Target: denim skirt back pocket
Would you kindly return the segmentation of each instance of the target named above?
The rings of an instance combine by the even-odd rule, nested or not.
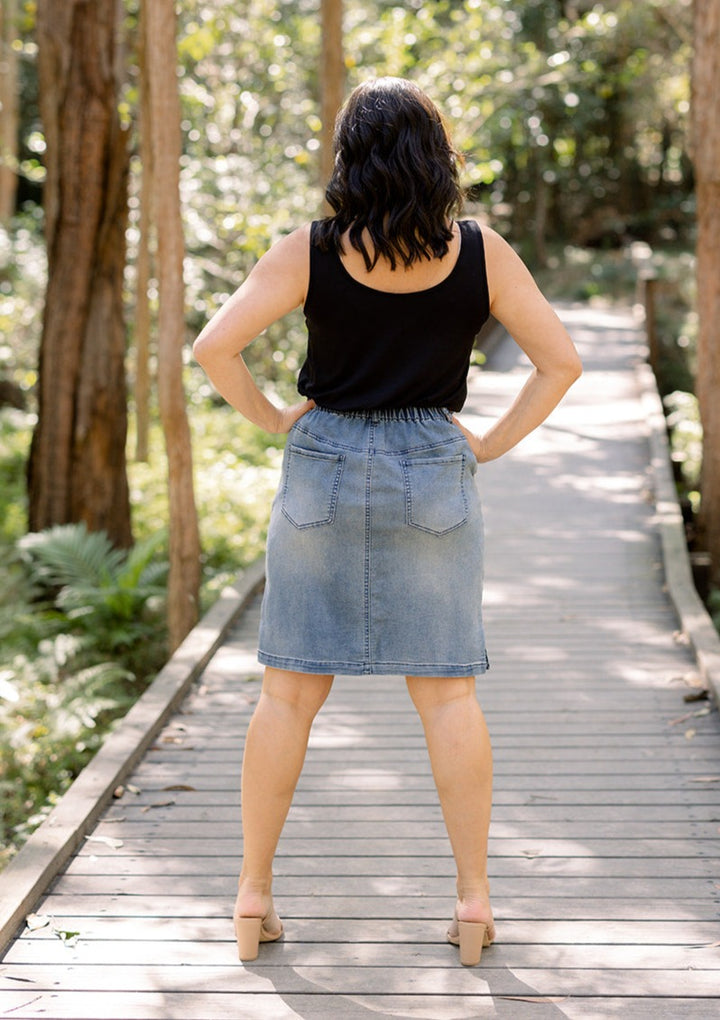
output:
[[[282,513],[297,529],[308,528],[334,523],[340,483],[345,458],[343,454],[314,451],[292,445],[288,447],[284,489],[282,493]]]
[[[463,525],[468,517],[468,501],[465,488],[466,459],[463,453],[451,456],[417,457],[405,459],[403,465],[406,505],[406,521],[408,525],[437,536],[444,535]]]

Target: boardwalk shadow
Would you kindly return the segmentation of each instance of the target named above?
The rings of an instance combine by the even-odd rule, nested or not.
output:
[[[368,991],[342,991],[345,968],[245,964],[244,969],[267,984],[268,1004],[252,1020],[361,1020],[484,1020],[489,1017],[510,1020],[560,1020],[568,1016],[561,1006],[568,998],[544,996],[518,978],[509,967],[494,967],[489,958],[487,965],[471,969],[445,970],[441,973],[430,968],[398,968],[395,980],[386,981],[382,991],[370,992],[375,979],[369,973],[366,980]],[[413,986],[426,986],[434,984],[433,992],[417,993],[410,990]],[[459,994],[454,988],[461,983],[464,990]],[[276,990],[291,987],[293,992]],[[384,978],[393,972],[384,970]],[[389,949],[385,959],[388,966]]]

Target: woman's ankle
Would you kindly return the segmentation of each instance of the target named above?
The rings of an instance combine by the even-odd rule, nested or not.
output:
[[[469,882],[457,882],[457,901],[456,908],[458,920],[487,923],[489,927],[493,927],[493,915],[490,901],[489,882],[485,879]]]
[[[240,916],[265,916],[272,907],[272,878],[258,878],[245,875],[241,873],[238,883],[238,889],[235,908],[235,915]]]

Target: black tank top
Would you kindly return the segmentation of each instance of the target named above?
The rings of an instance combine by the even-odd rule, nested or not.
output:
[[[453,411],[461,410],[467,394],[467,376],[474,339],[489,316],[489,300],[482,233],[476,221],[459,221],[461,244],[456,264],[447,278],[433,287],[409,293],[391,293],[374,289],[352,278],[336,252],[321,252],[315,245],[315,223],[311,227],[309,287],[304,310],[308,333],[307,358],[299,373],[298,391],[324,408],[341,411],[389,409],[408,407],[443,407]]]

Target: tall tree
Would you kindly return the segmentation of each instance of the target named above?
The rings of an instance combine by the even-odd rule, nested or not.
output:
[[[37,19],[40,106],[46,142],[45,220],[48,255],[48,279],[39,364],[38,415],[29,464],[29,523],[32,531],[58,523],[84,521],[91,530],[105,530],[115,544],[126,546],[132,541],[125,455],[126,432],[125,339],[123,301],[128,161],[127,136],[118,119],[116,60],[117,0],[39,0]]]
[[[17,0],[4,0],[0,6],[0,223],[7,222],[14,211],[17,189],[18,135],[18,54],[14,44],[17,30]]]
[[[152,382],[150,364],[151,332],[151,314],[149,292],[152,261],[151,244],[152,222],[152,137],[150,129],[151,121],[147,83],[143,80],[138,111],[139,152],[141,167],[139,198],[139,234],[136,267],[136,302],[134,326],[135,354],[135,377],[134,392],[136,435],[135,459],[139,461],[147,461],[149,454],[150,401]],[[140,10],[139,63],[143,79],[147,73],[148,59],[145,50],[146,45],[145,10],[143,5]]]
[[[343,52],[343,0],[321,0],[322,40],[321,75],[321,117],[322,127],[321,150],[321,181],[324,188],[332,173],[333,165],[333,138],[335,118],[342,103],[345,81],[345,69]]]
[[[713,583],[720,588],[720,398],[720,239],[720,120],[716,109],[720,92],[720,0],[695,0],[695,46],[693,70],[693,142],[696,177],[697,224],[697,304],[699,319],[697,378],[697,392],[703,429],[703,462],[702,466],[700,526],[706,549],[710,552]]]
[[[179,172],[181,153],[181,115],[178,87],[175,1],[171,0],[143,0],[141,30],[144,35],[142,49],[145,59],[142,74],[148,96],[149,123],[144,124],[152,140],[152,211],[157,237],[157,270],[159,297],[158,339],[158,397],[167,453],[170,518],[170,569],[168,587],[168,625],[171,652],[176,648],[197,620],[200,582],[200,543],[193,484],[191,439],[182,378],[182,348],[185,335],[183,270],[184,244],[179,185]]]

